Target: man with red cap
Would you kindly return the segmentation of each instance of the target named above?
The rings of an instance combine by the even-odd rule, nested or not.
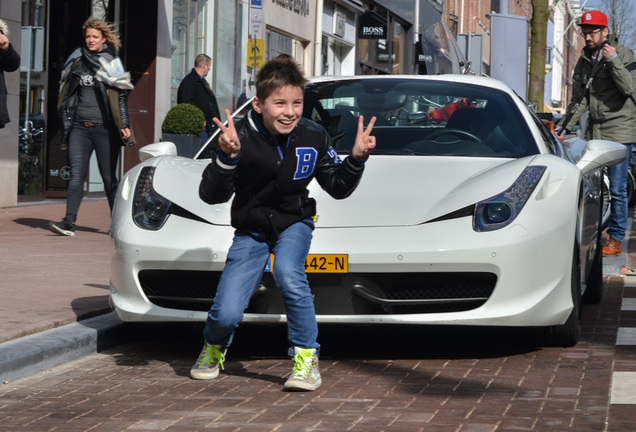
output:
[[[621,243],[625,236],[627,226],[628,214],[627,183],[629,164],[631,157],[633,145],[636,140],[636,72],[631,72],[628,66],[632,65],[635,59],[631,50],[621,44],[615,36],[609,33],[607,16],[599,11],[593,10],[583,13],[579,26],[585,45],[573,72],[573,101],[577,99],[578,94],[583,90],[594,69],[595,72],[589,91],[583,98],[568,124],[560,125],[563,132],[571,130],[583,113],[589,109],[589,120],[585,133],[585,139],[603,139],[625,144],[627,148],[627,158],[620,164],[607,168],[610,181],[611,211],[607,232],[609,237],[602,250],[603,256],[616,256],[622,253]],[[567,111],[570,112],[577,104],[571,101]]]

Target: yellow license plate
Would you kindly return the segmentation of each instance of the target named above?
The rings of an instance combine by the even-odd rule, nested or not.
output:
[[[306,273],[348,273],[348,254],[309,254],[305,263],[305,269]],[[269,271],[274,264],[275,257],[271,254],[270,261],[267,266],[266,271]]]

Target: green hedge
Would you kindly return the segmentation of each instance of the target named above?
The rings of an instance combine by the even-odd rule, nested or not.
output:
[[[184,134],[200,134],[203,130],[205,119],[201,110],[192,104],[183,103],[174,106],[167,113],[162,126],[163,133]]]

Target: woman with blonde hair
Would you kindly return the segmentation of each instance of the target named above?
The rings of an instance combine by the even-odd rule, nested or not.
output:
[[[129,73],[125,72],[117,53],[121,44],[112,24],[90,17],[82,27],[85,45],[74,50],[65,63],[61,76],[58,109],[62,119],[63,129],[62,148],[67,148],[71,174],[71,178],[68,185],[66,214],[61,222],[49,222],[49,230],[67,236],[75,235],[75,223],[83,195],[83,188],[92,152],[96,152],[98,165],[111,211],[113,206],[118,184],[116,169],[121,145],[133,145],[127,99],[128,91],[133,89]]]

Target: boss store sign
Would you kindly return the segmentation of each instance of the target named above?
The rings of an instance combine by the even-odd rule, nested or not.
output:
[[[360,39],[387,39],[388,35],[388,25],[386,17],[384,17],[373,11],[367,11],[359,18],[358,37]]]

